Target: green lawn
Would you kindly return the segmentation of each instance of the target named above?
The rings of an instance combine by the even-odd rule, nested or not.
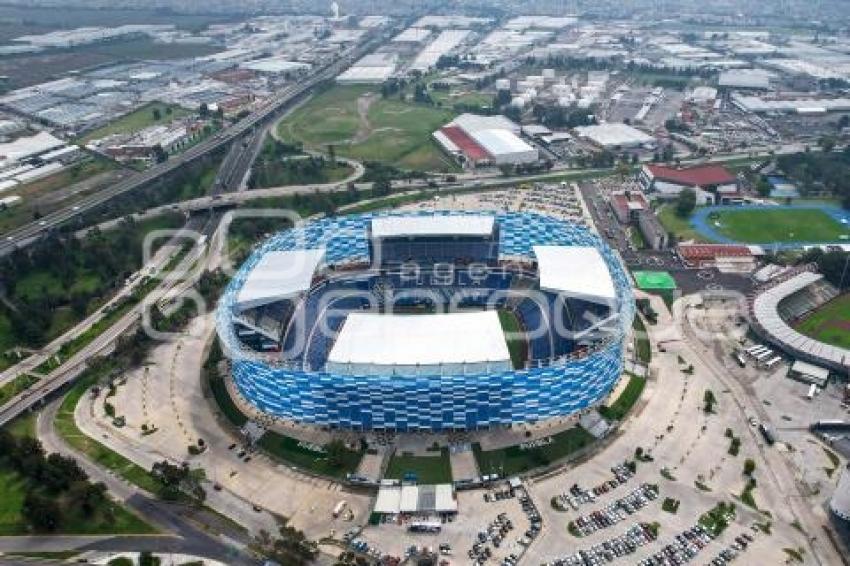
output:
[[[24,374],[17,377],[13,380],[0,387],[0,405],[3,405],[16,395],[26,390],[38,381],[39,379],[28,374]]]
[[[849,234],[849,230],[824,211],[815,209],[784,209],[778,207],[772,208],[733,210],[723,210],[709,216],[708,222],[720,234],[736,241],[746,243],[819,242],[838,241],[842,235]]]
[[[433,89],[428,92],[432,99],[443,107],[450,108],[460,104],[464,105],[489,108],[492,104],[494,95],[478,91],[470,91],[462,89],[453,89],[447,90],[441,90]]]
[[[604,406],[599,409],[600,414],[608,420],[622,420],[628,413],[640,397],[645,386],[646,379],[630,374],[628,383],[618,398],[610,407]]]
[[[263,450],[272,456],[289,464],[320,475],[338,478],[343,478],[346,474],[355,472],[363,455],[361,451],[347,450],[343,453],[342,466],[333,466],[328,460],[324,453],[312,450],[302,444],[299,440],[269,431],[265,433],[258,443]]]
[[[452,477],[448,449],[444,448],[432,456],[418,456],[395,452],[389,462],[385,478],[390,479],[404,479],[408,474],[413,474],[419,484],[431,484],[448,483],[452,481]]]
[[[338,155],[365,161],[380,161],[403,168],[423,170],[455,170],[454,164],[444,156],[431,138],[431,133],[454,117],[454,111],[392,99],[382,99],[377,88],[364,86],[335,86],[317,96],[282,121],[278,127],[279,136],[290,142],[299,141],[309,148],[324,150],[328,144],[333,144]],[[367,105],[362,103],[366,96],[372,97],[363,121],[358,110],[358,100],[361,100],[361,109]]]
[[[538,467],[544,466],[561,459],[578,450],[590,444],[593,440],[593,436],[581,427],[576,426],[551,437],[552,442],[544,446],[524,449],[520,446],[513,446],[506,448],[489,451],[483,451],[478,443],[472,444],[479,470],[483,474],[498,473],[505,477],[525,472]]]
[[[689,218],[683,218],[677,215],[673,204],[664,204],[656,212],[659,220],[665,229],[676,236],[680,240],[694,240],[698,242],[707,242],[708,240],[691,226]]]
[[[516,314],[510,311],[504,310],[499,310],[498,313],[502,328],[506,335],[506,339],[508,348],[513,366],[518,369],[525,367],[525,363],[528,357],[527,353],[528,347],[527,342],[522,334],[522,327]],[[508,334],[513,334],[513,337],[509,337]]]
[[[813,338],[832,345],[850,349],[850,293],[838,297],[821,307],[797,324],[795,328],[802,333]]]
[[[633,328],[635,332],[634,336],[637,359],[644,364],[649,364],[651,361],[651,347],[645,325],[640,317],[636,314],[633,321]]]
[[[90,132],[77,141],[84,144],[92,140],[102,138],[114,134],[135,132],[156,124],[166,124],[175,119],[189,115],[189,111],[179,106],[157,102],[153,102],[143,106],[138,109],[123,116],[112,122]],[[155,121],[154,110],[160,110],[160,119]]]

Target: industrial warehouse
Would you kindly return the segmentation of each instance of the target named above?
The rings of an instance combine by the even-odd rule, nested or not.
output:
[[[462,114],[433,134],[435,141],[450,155],[463,165],[473,167],[485,165],[516,165],[537,163],[539,157],[539,151],[519,137],[521,127],[502,116],[481,116],[473,114]]]

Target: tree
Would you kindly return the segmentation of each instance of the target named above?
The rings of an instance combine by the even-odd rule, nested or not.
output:
[[[308,540],[302,531],[296,529],[283,522],[280,527],[278,538],[274,539],[266,532],[261,532],[259,538],[262,554],[268,559],[289,566],[301,566],[311,563],[316,557],[318,553],[317,545],[312,541]]]
[[[160,121],[162,117],[162,113],[159,107],[154,107],[152,110],[152,117],[154,121]]]
[[[831,136],[824,136],[819,139],[818,143],[823,152],[827,153],[831,153],[835,149],[836,143],[836,139]]]
[[[682,218],[687,218],[692,214],[696,206],[696,192],[691,188],[684,188],[679,194],[676,203],[676,214]]]
[[[199,107],[199,114],[201,118],[206,118],[210,116],[209,108],[208,104],[206,102],[202,102]]]
[[[770,194],[772,189],[770,183],[764,178],[760,178],[756,183],[756,190],[758,194],[762,197],[768,197]]]
[[[24,516],[35,530],[45,532],[52,532],[58,529],[62,523],[63,518],[61,509],[56,499],[42,495],[35,491],[30,491],[25,498],[22,509]]]
[[[392,189],[391,182],[386,178],[382,178],[373,182],[372,187],[373,196],[378,197],[385,196],[389,195]]]
[[[333,144],[328,144],[327,147],[327,152],[329,160],[332,166],[336,164],[336,160],[335,147]]]
[[[747,458],[744,463],[744,469],[743,471],[745,475],[750,476],[755,472],[756,465],[753,459]]]
[[[706,413],[710,413],[714,412],[714,406],[716,403],[716,399],[712,391],[709,389],[704,392],[704,410]]]

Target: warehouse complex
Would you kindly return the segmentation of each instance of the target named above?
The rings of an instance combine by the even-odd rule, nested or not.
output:
[[[510,164],[515,165],[536,163],[540,157],[537,149],[519,137],[521,127],[503,116],[481,116],[473,114],[462,114],[441,129],[434,132],[433,137],[443,150],[463,165],[474,167],[484,165],[497,165]]]
[[[617,256],[596,236],[583,227],[546,216],[527,213],[480,214],[443,212],[405,215],[362,215],[323,219],[272,237],[243,265],[223,297],[217,315],[218,335],[232,362],[232,378],[243,400],[270,415],[300,423],[360,430],[432,431],[482,428],[539,421],[572,414],[605,398],[622,373],[624,341],[635,312],[630,284]],[[500,319],[503,315],[517,317],[519,331],[503,329]],[[520,358],[512,355],[508,341],[524,344]]]

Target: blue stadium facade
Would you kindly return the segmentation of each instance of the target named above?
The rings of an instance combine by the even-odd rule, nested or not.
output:
[[[566,416],[596,403],[607,395],[622,373],[624,341],[635,313],[630,281],[619,260],[606,244],[584,227],[542,215],[530,213],[492,213],[498,223],[499,257],[534,260],[533,245],[596,246],[606,261],[619,294],[617,331],[592,351],[522,370],[441,375],[342,375],[266,362],[242,349],[233,322],[233,305],[247,276],[263,255],[269,251],[326,248],[326,264],[369,261],[368,226],[374,215],[369,214],[323,219],[274,235],[243,264],[223,296],[217,314],[218,335],[232,362],[232,376],[242,398],[267,414],[301,423],[361,430],[370,429],[417,430],[434,431],[494,427]],[[437,213],[455,215],[481,215],[482,211]]]

